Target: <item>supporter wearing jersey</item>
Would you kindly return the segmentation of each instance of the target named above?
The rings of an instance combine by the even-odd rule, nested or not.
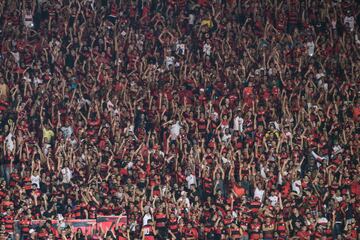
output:
[[[164,211],[162,207],[161,206],[155,214],[154,213],[155,227],[156,229],[160,238],[165,238],[166,235],[167,237],[168,232],[167,225],[168,227],[168,222],[167,215]]]
[[[4,213],[1,218],[1,222],[3,223],[5,230],[4,228],[5,233],[10,234],[14,234],[14,229],[15,217],[13,213],[14,212],[9,209]]]
[[[142,226],[141,233],[143,239],[146,240],[155,240],[155,235],[156,237],[157,231],[156,232],[155,227],[153,221],[149,219],[147,222],[147,224]]]
[[[23,217],[19,222],[19,223],[21,235],[24,239],[26,239],[30,237],[30,229],[31,221],[28,216]]]
[[[250,239],[253,240],[262,239],[262,236],[261,225],[258,218],[255,218],[251,224],[250,222],[249,230],[250,234],[249,235]]]
[[[179,227],[178,226],[178,220],[175,214],[172,212],[170,215],[170,217],[168,223],[168,227],[171,232],[176,236],[178,236]]]
[[[266,217],[265,219],[265,223],[262,224],[263,239],[270,240],[274,238],[275,225],[270,217]]]

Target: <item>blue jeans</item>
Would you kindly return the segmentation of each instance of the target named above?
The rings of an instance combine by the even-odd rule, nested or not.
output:
[[[338,236],[342,234],[343,228],[342,223],[335,223],[333,230],[333,238],[336,239],[337,237]]]

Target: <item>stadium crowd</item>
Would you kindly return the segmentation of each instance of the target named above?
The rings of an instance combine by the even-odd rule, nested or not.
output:
[[[1,138],[0,177],[0,239],[216,239],[358,239],[360,218],[360,176],[359,171],[360,121],[360,2],[355,0],[99,0],[0,0],[0,130]],[[62,225],[55,227],[48,220],[81,219],[93,219],[101,215],[127,216],[127,224],[115,225],[109,230],[95,228],[89,233]],[[44,224],[33,228],[31,220],[47,220]],[[18,232],[14,228],[15,220],[19,226]]]

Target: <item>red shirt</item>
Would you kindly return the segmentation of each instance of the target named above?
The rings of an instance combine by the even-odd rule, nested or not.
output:
[[[300,231],[295,235],[298,236],[301,240],[310,239],[310,233],[307,231]]]

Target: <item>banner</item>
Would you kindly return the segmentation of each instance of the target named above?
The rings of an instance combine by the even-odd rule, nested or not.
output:
[[[74,234],[80,228],[85,235],[91,234],[94,229],[100,229],[104,232],[107,232],[111,227],[115,229],[116,222],[119,221],[118,226],[127,225],[127,216],[121,216],[119,220],[119,218],[119,216],[99,216],[95,219],[73,219],[61,221],[57,220],[51,220],[52,226],[57,229],[59,224],[66,226],[70,226]],[[44,223],[45,225],[46,220],[32,220],[30,228],[36,230],[40,228]],[[15,221],[15,232],[20,232],[19,224],[18,226],[19,221]]]
[[[89,220],[82,220],[78,219],[80,220],[68,220],[64,221],[65,223],[65,225],[67,225],[71,226],[71,228],[74,234],[75,234],[78,229],[81,229],[84,234],[87,235],[91,234],[94,228],[95,226],[96,228],[96,221],[95,219]],[[55,225],[57,226],[57,222]]]
[[[119,217],[117,216],[99,216],[98,218],[97,216],[96,222],[97,226],[105,232],[109,230],[112,225],[114,224],[113,228],[116,227],[115,224],[118,220]],[[126,216],[122,216],[120,220],[118,226],[126,225],[127,223],[127,218]]]

